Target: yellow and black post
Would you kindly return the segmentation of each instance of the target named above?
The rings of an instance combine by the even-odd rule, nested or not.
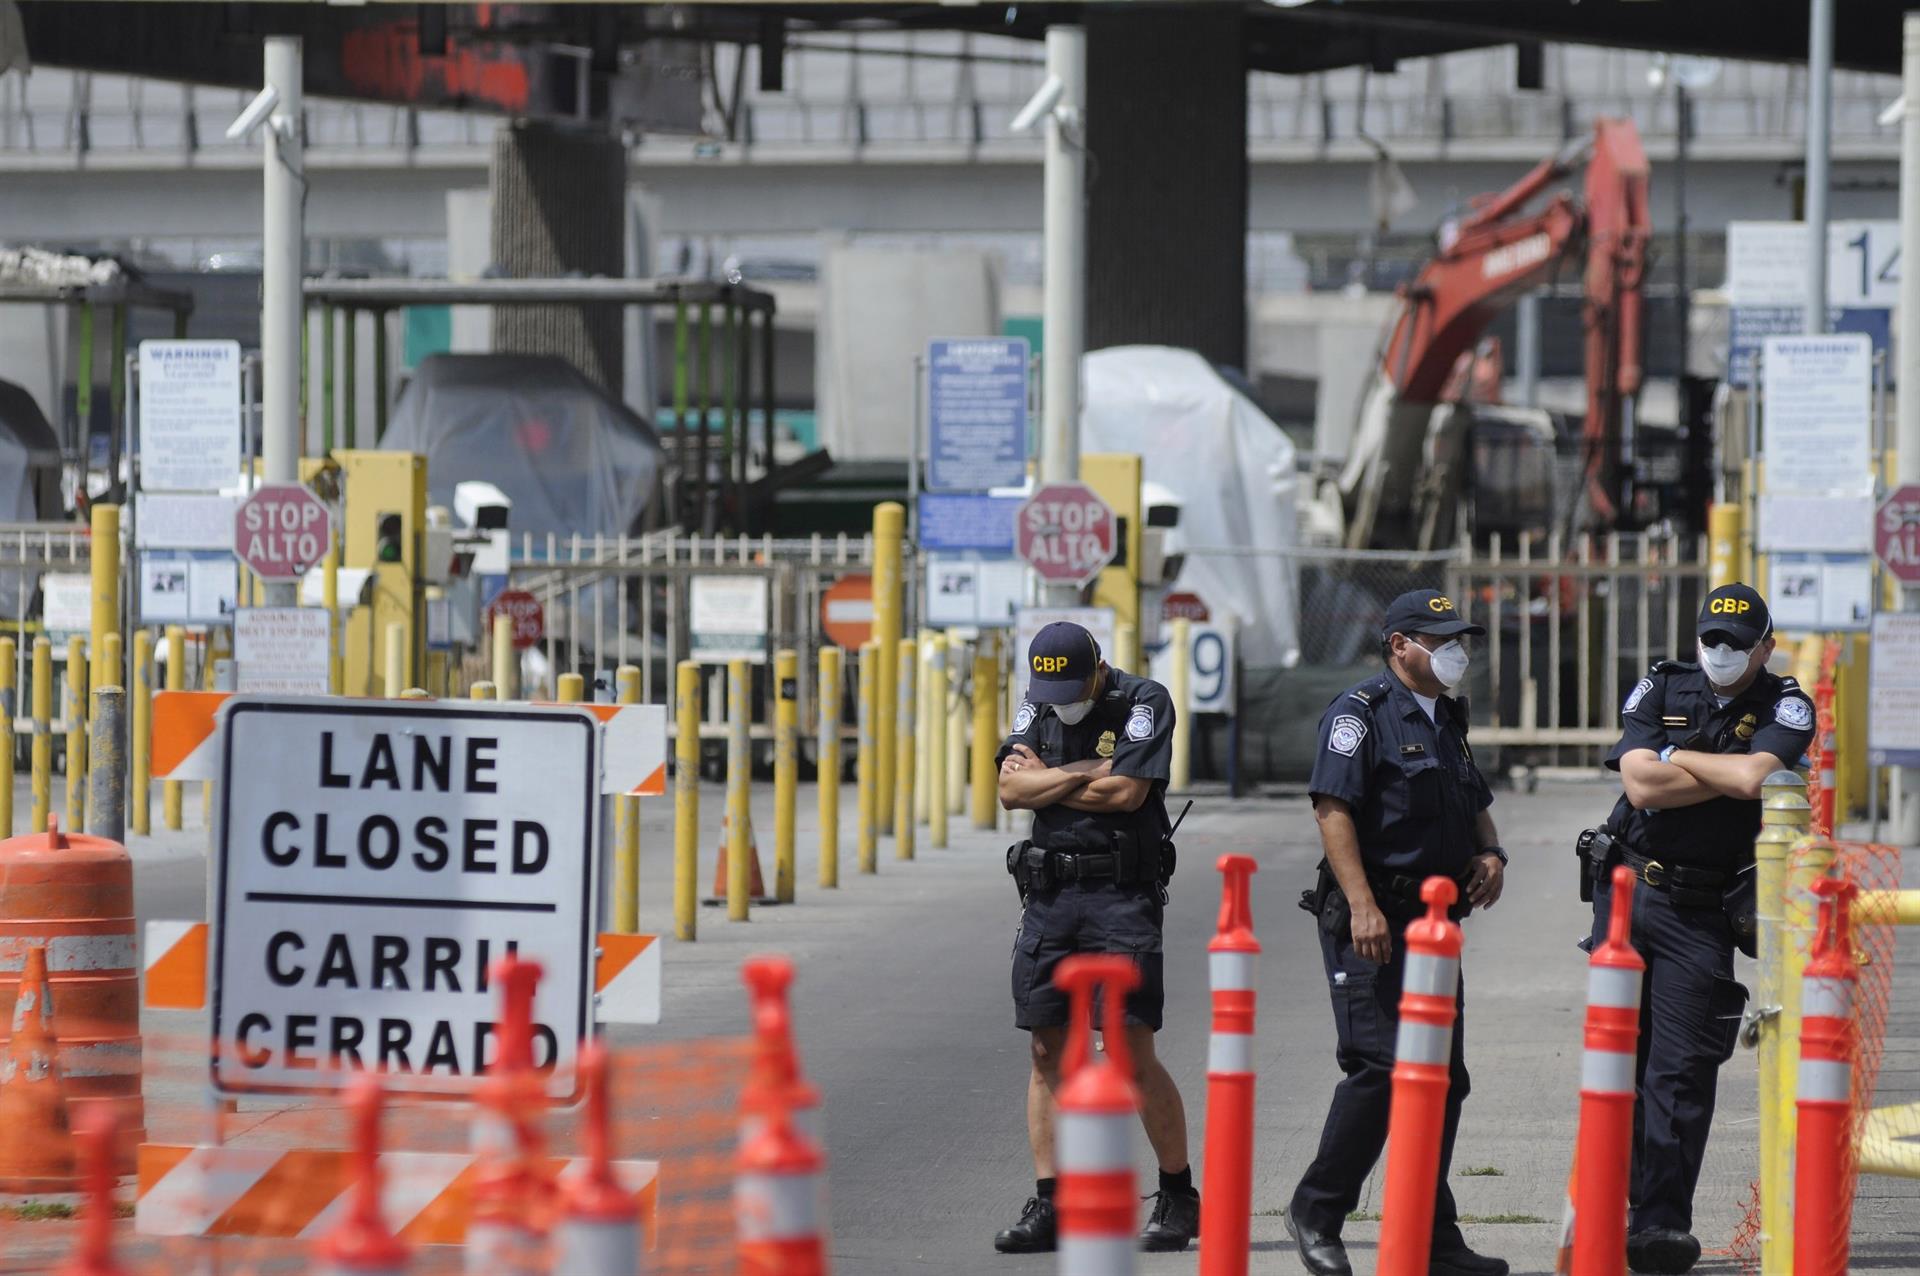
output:
[[[744,659],[729,660],[727,672],[727,826],[727,911],[729,921],[749,921],[751,892],[750,789],[751,753],[751,681],[750,664]]]
[[[818,724],[816,746],[818,801],[819,885],[824,888],[837,888],[839,881],[838,835],[840,818],[839,803],[842,762],[841,711],[843,654],[839,647],[826,645],[819,652],[819,669],[816,693],[818,701]]]
[[[701,667],[696,661],[682,660],[676,669],[675,834],[674,904],[676,937],[689,942],[697,938],[698,880]]]
[[[796,822],[798,747],[798,679],[799,657],[797,651],[782,649],[775,656],[774,782],[775,802],[775,873],[774,896],[779,903],[794,903],[796,880]]]

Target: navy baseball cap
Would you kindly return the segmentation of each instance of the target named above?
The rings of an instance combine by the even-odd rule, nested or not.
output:
[[[1756,590],[1744,583],[1731,583],[1712,590],[1703,604],[1697,623],[1697,633],[1703,637],[1710,633],[1721,633],[1733,638],[1733,646],[1750,649],[1771,634],[1770,612],[1765,602]]]
[[[1078,702],[1099,666],[1100,652],[1097,643],[1086,628],[1070,622],[1059,621],[1047,625],[1035,636],[1028,651],[1029,673],[1027,700],[1035,704],[1058,705]]]
[[[1485,635],[1486,629],[1461,618],[1451,599],[1435,589],[1409,591],[1395,598],[1388,607],[1382,631],[1383,640],[1395,633],[1409,634],[1422,633],[1442,636]]]

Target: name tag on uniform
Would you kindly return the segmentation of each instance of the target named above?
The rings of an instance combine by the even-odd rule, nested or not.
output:
[[[1683,727],[1691,725],[1691,719],[1685,715],[1663,715],[1662,721],[1665,726],[1672,727]]]
[[[1400,746],[1400,752],[1402,756],[1424,756],[1427,751],[1423,744],[1415,743]]]

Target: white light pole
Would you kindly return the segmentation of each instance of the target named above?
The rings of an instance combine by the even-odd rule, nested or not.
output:
[[[1822,334],[1828,330],[1827,242],[1828,228],[1831,94],[1833,62],[1833,0],[1811,0],[1805,150],[1805,219],[1808,236],[1806,309],[1804,327],[1807,334]]]
[[[297,483],[301,448],[299,406],[301,345],[305,175],[302,129],[302,41],[296,37],[268,37],[265,41],[265,88],[258,102],[270,99],[264,150],[262,315],[261,320],[262,398],[262,466],[265,483]],[[277,606],[298,605],[298,582],[268,582],[266,603]]]
[[[1920,14],[1908,13],[1903,20],[1904,53],[1899,202],[1901,269],[1898,299],[1897,385],[1904,391],[1920,385],[1920,340],[1911,335],[1920,323],[1920,270],[1904,268],[1904,263],[1920,261]],[[1895,448],[1897,484],[1920,483],[1920,393],[1896,394]],[[1920,841],[1920,768],[1897,768],[1891,794],[1892,839],[1905,845]],[[1901,611],[1920,610],[1920,591],[1908,585],[1901,589]]]

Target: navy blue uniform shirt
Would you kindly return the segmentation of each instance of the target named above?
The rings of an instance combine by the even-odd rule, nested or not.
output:
[[[1338,798],[1351,807],[1363,861],[1370,869],[1419,877],[1435,874],[1458,879],[1478,850],[1475,834],[1478,813],[1492,804],[1492,794],[1470,753],[1464,709],[1452,697],[1440,696],[1431,720],[1408,687],[1390,671],[1369,678],[1336,697],[1320,719],[1316,759],[1310,781],[1310,796]]]
[[[1092,813],[1057,804],[1035,810],[1031,839],[1036,847],[1058,851],[1109,851],[1114,833],[1136,835],[1141,845],[1156,844],[1170,828],[1164,798],[1169,779],[1174,715],[1169,692],[1158,682],[1109,668],[1105,688],[1087,717],[1073,726],[1061,721],[1051,707],[1022,702],[996,759],[996,769],[1019,743],[1028,746],[1050,767],[1087,759],[1113,759],[1112,774],[1152,781],[1148,797],[1135,812]]]
[[[1637,748],[1658,752],[1670,745],[1716,754],[1772,753],[1790,768],[1798,764],[1814,736],[1814,705],[1793,679],[1762,670],[1749,688],[1722,706],[1704,672],[1694,663],[1663,661],[1634,687],[1622,709],[1623,735],[1604,761],[1616,771],[1624,754]],[[1609,819],[1608,831],[1634,853],[1666,862],[1731,872],[1750,864],[1761,821],[1761,801],[1726,797],[1665,811],[1637,811],[1623,793]]]

